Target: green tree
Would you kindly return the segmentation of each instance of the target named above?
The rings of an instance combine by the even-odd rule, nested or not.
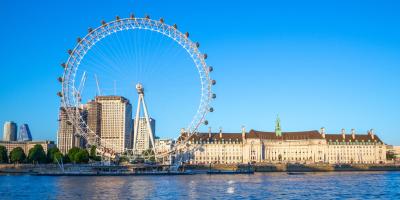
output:
[[[53,163],[63,162],[64,164],[65,160],[64,162],[64,157],[62,153],[59,151],[57,153],[56,151],[53,155]]]
[[[46,157],[47,157],[46,159],[47,163],[57,163],[57,161],[55,161],[54,156],[56,153],[60,152],[58,148],[56,147],[51,147],[53,148],[49,148],[47,151],[47,155]]]
[[[68,154],[69,161],[74,162],[72,163],[76,163],[75,156],[80,150],[80,148],[76,147],[74,147],[69,150],[67,156]]]
[[[74,159],[75,157],[75,162],[78,163],[88,163],[89,159],[89,154],[87,150],[85,149],[81,149],[75,154]]]
[[[8,163],[8,155],[7,150],[5,146],[0,146],[0,163]]]
[[[34,147],[29,150],[28,158],[29,160],[30,161],[35,164],[38,163],[45,163],[46,161],[46,156],[45,152],[43,148],[40,144],[36,144]]]
[[[26,158],[26,156],[24,151],[21,147],[17,147],[13,149],[10,153],[10,161],[15,164],[15,163],[17,164],[25,162]]]
[[[90,156],[89,154],[90,159],[94,160],[95,161],[101,161],[101,157],[99,156],[97,156],[96,151],[96,149],[97,147],[93,145],[92,147],[91,145],[90,152]]]

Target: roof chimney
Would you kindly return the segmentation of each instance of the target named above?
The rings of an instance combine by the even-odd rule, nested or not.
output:
[[[320,130],[320,134],[321,134],[323,138],[325,138],[326,132],[325,128],[323,126]]]
[[[351,131],[352,139],[355,140],[355,136],[356,132],[355,134],[355,129],[351,129]]]
[[[242,126],[242,139],[244,140],[246,136],[246,133],[245,126]]]
[[[341,130],[342,138],[345,139],[346,132],[344,128],[342,129]]]
[[[372,139],[374,139],[375,133],[374,134],[374,129],[370,129],[369,134],[370,134]]]
[[[222,137],[222,127],[220,127],[219,136],[221,139]]]
[[[211,127],[209,127],[208,137],[211,138]]]

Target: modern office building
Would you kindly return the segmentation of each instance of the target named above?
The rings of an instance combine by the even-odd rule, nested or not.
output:
[[[22,124],[21,126],[20,124],[18,136],[18,141],[32,141],[32,137],[28,124]]]
[[[136,138],[135,151],[139,153],[140,153],[151,148],[152,148],[152,146],[150,136],[151,133],[152,135],[152,137],[155,138],[155,120],[151,118],[149,118],[151,130],[152,130],[150,134],[150,131],[148,128],[147,121],[145,117],[140,117],[138,121],[139,125],[138,124],[138,129]],[[133,123],[134,121],[134,126],[132,127],[136,127],[135,121],[137,121],[134,118]]]
[[[3,141],[17,141],[17,125],[16,123],[11,121],[8,121],[4,123],[3,136]]]
[[[220,163],[224,164],[235,163],[302,163],[300,164],[313,163],[346,164],[377,164],[386,162],[386,146],[374,132],[373,130],[369,130],[366,134],[356,134],[354,130],[348,135],[344,130],[339,134],[326,134],[325,129],[308,131],[294,132],[281,132],[279,120],[277,120],[276,131],[272,132],[257,131],[253,130],[247,132],[243,129],[241,133],[224,133],[221,131],[218,133],[201,133],[191,136],[188,140],[191,149],[183,152],[179,157],[189,158],[191,163],[199,164]],[[185,139],[184,133],[179,140]]]
[[[76,112],[76,108],[62,108],[64,107],[60,108],[59,117],[58,122],[59,120],[59,125],[57,135],[57,145],[60,151],[64,154],[68,153],[69,150],[74,147],[83,147],[85,144],[85,139],[81,137],[76,135],[77,131],[77,129],[74,124],[70,121],[68,117],[67,110],[65,109],[69,109],[70,112]],[[79,108],[79,112],[81,112],[81,114],[84,114],[84,110],[83,110]]]
[[[101,144],[106,147],[113,149],[117,153],[121,153],[125,151],[125,149],[132,149],[132,107],[128,99],[120,96],[97,96],[96,101],[101,107],[101,117],[100,126]]]

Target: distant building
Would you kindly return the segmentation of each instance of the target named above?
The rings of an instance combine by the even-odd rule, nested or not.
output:
[[[49,141],[45,140],[47,141],[0,141],[0,146],[5,146],[7,150],[8,153],[10,153],[13,149],[17,147],[21,147],[24,151],[27,156],[29,154],[29,150],[35,146],[36,144],[40,144],[43,148],[46,153],[49,148],[57,147],[56,146],[54,142],[55,141]]]
[[[151,133],[154,139],[155,137],[155,128],[156,122],[154,119],[150,118],[149,118],[151,130],[152,130],[152,133],[148,130],[147,122],[145,117],[141,117],[140,116],[138,124],[139,123],[137,134],[135,150],[136,152],[141,153],[144,151],[149,149],[153,147],[152,146],[150,136]],[[133,123],[134,121],[134,126],[132,127],[136,127],[135,120],[134,118]]]
[[[101,105],[101,115],[100,128],[101,144],[106,147],[113,149],[117,153],[121,153],[125,151],[125,149],[132,149],[132,138],[132,107],[128,99],[120,96],[96,96],[96,102]]]
[[[88,139],[89,144],[95,144],[96,142],[96,136],[100,137],[101,135],[101,117],[102,109],[101,104],[95,101],[91,101],[86,104],[87,116],[87,125],[89,130],[88,131]]]
[[[75,113],[77,108],[62,108],[64,107],[60,108],[59,119],[59,124],[57,136],[57,145],[60,151],[64,154],[68,153],[69,150],[74,147],[83,147],[85,142],[83,138],[76,135],[77,131],[77,129],[74,124],[70,121],[68,117],[67,110],[65,109],[69,109],[72,113],[72,111]],[[79,111],[82,114],[84,114],[82,110],[80,108]]]
[[[23,124],[19,127],[18,140],[19,141],[32,141],[32,136],[28,125],[27,124]]]
[[[199,164],[220,163],[224,164],[231,163],[258,163],[262,162],[267,163],[319,163],[342,164],[365,164],[377,164],[386,162],[386,146],[375,133],[371,129],[366,135],[356,134],[354,130],[350,134],[346,134],[344,130],[339,134],[326,134],[324,128],[319,131],[285,132],[281,132],[280,121],[277,119],[276,132],[265,132],[252,130],[246,133],[243,128],[242,133],[224,133],[221,131],[218,133],[198,133],[186,139],[185,134],[181,134],[180,140],[187,140],[190,146],[188,150],[181,149],[183,153],[178,156],[178,159],[184,157],[189,159],[191,163]]]
[[[17,125],[16,123],[11,121],[7,121],[6,123],[5,121],[3,132],[3,141],[17,141]]]
[[[171,164],[171,157],[170,152],[172,151],[174,143],[174,140],[170,139],[162,139],[156,138],[155,141],[155,149],[156,155],[158,155],[160,160],[157,160],[161,163],[167,164]]]

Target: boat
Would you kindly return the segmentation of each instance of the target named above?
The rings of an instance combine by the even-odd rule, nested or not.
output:
[[[288,175],[304,175],[307,173],[303,172],[287,172]]]

